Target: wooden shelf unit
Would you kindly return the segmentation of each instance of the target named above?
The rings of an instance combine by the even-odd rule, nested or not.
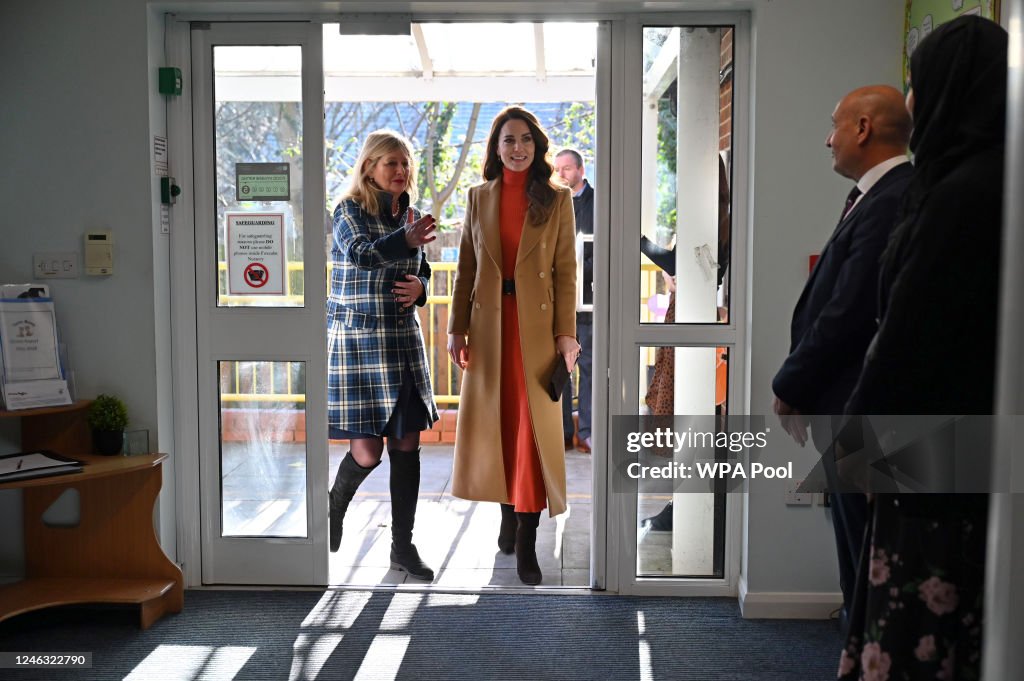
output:
[[[159,545],[153,523],[153,511],[162,483],[162,463],[168,455],[102,456],[91,455],[91,436],[86,419],[87,400],[72,405],[19,411],[0,411],[0,418],[21,418],[21,451],[44,449],[80,459],[84,464],[82,472],[0,483],[0,490],[22,489],[26,577],[21,581],[0,587],[0,621],[36,609],[62,605],[89,603],[134,603],[140,605],[140,625],[144,630],[167,612],[180,612],[183,607],[184,582],[181,570],[168,558]],[[68,489],[79,490],[80,518],[77,527],[47,526],[41,516]]]

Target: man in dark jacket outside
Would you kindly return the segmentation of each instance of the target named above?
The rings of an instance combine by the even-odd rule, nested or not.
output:
[[[838,223],[806,283],[792,316],[790,352],[773,381],[774,409],[786,431],[803,447],[810,424],[815,447],[821,452],[829,487],[835,488],[834,468],[831,459],[832,430],[856,383],[869,344],[877,329],[877,296],[880,258],[896,221],[898,208],[913,171],[906,155],[912,124],[905,108],[902,93],[890,86],[867,86],[850,92],[836,105],[826,146],[832,150],[834,172],[856,182],[847,199]],[[867,518],[866,498],[863,493],[832,493],[832,517],[836,540],[844,608],[840,620],[844,620],[851,601]]]
[[[582,348],[577,364],[579,368],[578,418],[577,447],[580,452],[590,452],[592,447],[591,429],[592,367],[592,340],[593,330],[592,311],[578,311],[576,319],[578,340]],[[585,178],[585,171],[582,155],[574,149],[566,148],[555,156],[555,169],[562,182],[573,191],[573,203],[577,234],[593,235],[594,213],[594,191]],[[566,448],[571,448],[574,431],[572,413],[572,382],[569,381],[562,396],[563,414],[563,426]],[[582,286],[593,281],[592,249],[583,262],[583,275],[578,284]],[[592,293],[585,291],[584,295],[589,298]]]

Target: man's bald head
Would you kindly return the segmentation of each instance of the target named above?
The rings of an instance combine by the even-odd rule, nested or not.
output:
[[[912,129],[912,121],[906,110],[902,93],[895,88],[885,85],[873,85],[859,88],[849,93],[839,102],[833,114],[833,129],[825,144],[833,150],[834,169],[839,173],[856,181],[868,170],[883,161],[906,152]]]
[[[904,97],[900,91],[893,87],[885,85],[873,85],[856,89],[847,95],[841,104],[848,106],[853,116],[868,116],[871,120],[873,129],[880,143],[894,145],[904,151],[909,143],[912,130],[912,120],[906,109]]]

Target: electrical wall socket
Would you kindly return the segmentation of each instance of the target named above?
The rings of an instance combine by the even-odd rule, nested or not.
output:
[[[810,492],[796,492],[804,480],[792,481],[791,487],[787,488],[785,495],[785,501],[786,505],[795,506],[808,506],[813,505],[815,494]]]
[[[78,252],[46,252],[33,254],[33,276],[39,278],[75,278],[79,277]]]

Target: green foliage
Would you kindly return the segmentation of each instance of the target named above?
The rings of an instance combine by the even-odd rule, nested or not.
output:
[[[125,404],[119,398],[105,394],[101,394],[89,405],[87,417],[88,423],[93,430],[106,431],[121,431],[128,425],[128,413]]]
[[[676,174],[677,146],[677,114],[671,97],[667,93],[658,100],[658,158],[659,166],[664,166],[671,174]]]
[[[669,244],[677,230],[678,222],[676,199],[677,191],[676,182],[677,160],[677,115],[674,102],[675,83],[658,99],[658,113],[657,136],[658,140],[656,178],[657,215],[656,222],[658,233],[658,241],[663,245]]]
[[[592,102],[566,102],[560,120],[553,124],[548,131],[554,153],[564,148],[573,148],[581,152],[587,165],[587,175],[593,177],[594,140],[596,132],[595,108]]]

